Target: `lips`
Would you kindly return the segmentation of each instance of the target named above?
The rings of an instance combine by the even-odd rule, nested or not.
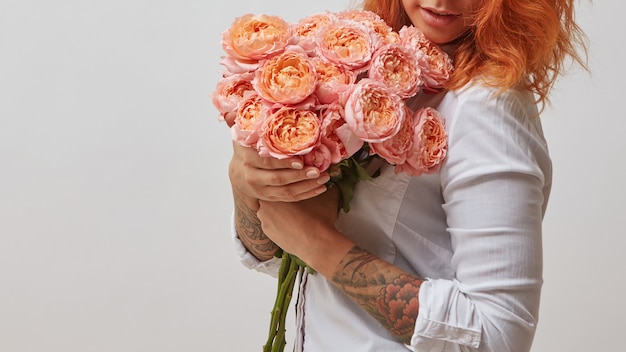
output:
[[[435,16],[459,16],[459,14],[458,14],[443,10],[440,10],[422,7],[422,9],[430,13]]]
[[[428,24],[439,27],[442,26],[446,26],[457,20],[461,15],[444,10],[440,10],[422,7],[421,9],[423,18]]]

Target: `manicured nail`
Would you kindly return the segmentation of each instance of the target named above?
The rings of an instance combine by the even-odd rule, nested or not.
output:
[[[320,194],[324,193],[327,189],[326,187],[322,187],[315,189],[314,193],[319,195]]]
[[[291,163],[291,167],[294,169],[301,169],[303,168],[303,164],[301,162],[297,162],[295,161]]]
[[[323,176],[319,178],[318,177],[317,184],[321,185],[326,183],[330,180],[330,176],[327,174]]]
[[[309,178],[315,178],[319,176],[319,171],[315,169],[312,169],[306,172],[306,176]]]

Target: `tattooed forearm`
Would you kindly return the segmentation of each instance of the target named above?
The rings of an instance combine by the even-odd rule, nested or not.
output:
[[[263,232],[260,221],[253,210],[245,204],[236,194],[234,198],[235,210],[235,228],[238,236],[246,248],[258,259],[263,261],[271,259],[278,248]]]
[[[340,288],[353,300],[361,306],[390,332],[405,343],[409,343],[412,335],[419,308],[418,299],[419,288],[422,280],[355,246],[343,259],[338,266],[332,279],[333,283]]]

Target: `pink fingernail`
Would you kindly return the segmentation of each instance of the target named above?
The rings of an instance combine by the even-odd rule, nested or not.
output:
[[[295,169],[301,169],[303,168],[303,164],[299,162],[292,162],[291,165],[292,168]]]
[[[306,176],[309,178],[315,178],[319,176],[319,172],[317,170],[313,169],[310,170],[306,172]]]
[[[330,180],[330,176],[326,175],[324,177],[320,177],[317,181],[317,183],[321,185],[326,183]]]

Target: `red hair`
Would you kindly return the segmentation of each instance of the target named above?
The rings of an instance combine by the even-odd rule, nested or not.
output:
[[[556,80],[563,70],[565,61],[568,57],[586,69],[585,61],[578,51],[581,48],[586,55],[586,37],[575,21],[574,10],[574,0],[483,0],[479,8],[474,15],[468,35],[461,39],[454,58],[455,68],[454,74],[448,84],[449,89],[460,88],[477,75],[485,78],[486,84],[497,88],[502,92],[516,85],[520,85],[536,93],[538,103],[549,102],[548,95]],[[363,0],[363,9],[378,13],[386,22],[396,30],[411,23],[403,8],[402,0]]]

